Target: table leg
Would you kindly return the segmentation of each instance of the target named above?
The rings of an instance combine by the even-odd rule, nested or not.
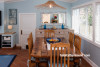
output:
[[[74,58],[74,67],[80,67],[80,61],[81,63],[80,59],[81,58]]]
[[[39,62],[40,62],[38,57],[37,59],[36,57],[36,67],[39,67]]]
[[[36,63],[36,67],[39,67],[39,63]]]

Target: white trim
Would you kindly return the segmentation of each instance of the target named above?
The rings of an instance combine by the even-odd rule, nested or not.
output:
[[[36,16],[36,13],[19,13],[19,45],[17,46],[21,46],[21,44],[22,46],[21,41],[20,37],[21,39],[20,35],[21,36],[20,32],[21,34],[20,29],[21,31],[20,26],[20,16],[23,14],[35,14]]]
[[[47,13],[43,12],[42,11],[40,20],[42,25],[46,24],[49,25],[60,25],[64,24],[67,25],[67,18],[66,20],[67,16],[67,12],[45,12]],[[65,15],[65,23],[42,23],[42,14],[59,14],[60,13],[64,13]]]
[[[97,65],[91,60],[87,57],[83,57],[83,59],[84,59],[93,67],[100,67]]]
[[[97,11],[96,10],[96,3],[93,3],[93,20],[92,18],[93,22],[92,21],[93,29],[93,44],[95,41],[95,16]]]

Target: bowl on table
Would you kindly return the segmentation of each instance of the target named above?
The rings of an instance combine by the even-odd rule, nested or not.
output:
[[[56,43],[61,42],[61,39],[59,38],[48,38],[45,40],[49,43]]]

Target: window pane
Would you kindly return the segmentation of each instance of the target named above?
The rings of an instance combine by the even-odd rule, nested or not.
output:
[[[65,17],[66,13],[49,13],[51,14],[48,13],[46,14],[42,14],[42,23],[65,23],[65,21],[66,15]]]
[[[95,30],[95,42],[100,44],[100,4],[98,4],[97,7],[96,17]]]
[[[60,13],[59,16],[59,23],[65,23],[65,14],[64,13]]]
[[[50,14],[43,14],[42,17],[42,22],[45,23],[50,23]]]
[[[73,17],[72,26],[76,33],[78,33],[82,35],[84,35],[84,37],[91,39],[92,39],[93,30],[92,32],[93,29],[92,24],[92,9],[91,5],[88,6],[82,7],[78,9],[74,9],[73,12]]]

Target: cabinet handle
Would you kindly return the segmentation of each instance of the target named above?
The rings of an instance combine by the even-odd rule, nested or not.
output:
[[[41,31],[40,33],[42,33]]]
[[[23,33],[21,29],[21,31],[21,36]]]

